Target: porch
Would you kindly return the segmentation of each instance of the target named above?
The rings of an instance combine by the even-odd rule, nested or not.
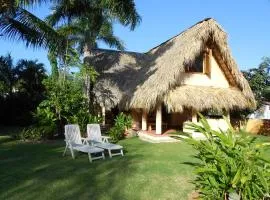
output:
[[[169,132],[182,131],[184,122],[188,121],[197,122],[197,112],[194,111],[190,109],[188,111],[188,109],[181,113],[168,113],[164,105],[158,105],[155,110],[151,112],[148,112],[145,110],[130,111],[133,119],[133,128],[135,128],[142,131],[146,134],[150,136],[163,136],[169,135]]]
[[[155,110],[151,112],[147,112],[146,110],[138,110],[135,112],[131,110],[131,114],[133,119],[133,128],[139,130],[146,135],[150,137],[167,136],[171,136],[170,132],[182,131],[187,132],[193,132],[186,129],[185,126],[185,122],[189,122],[198,123],[198,119],[197,112],[193,109],[185,109],[182,113],[176,112],[168,113],[164,105],[158,105]],[[207,117],[208,124],[215,130],[223,129],[221,130],[227,130],[228,126],[227,122],[223,119],[222,115],[226,116],[230,121],[230,117],[229,112],[217,113],[210,111],[206,111],[202,113]]]

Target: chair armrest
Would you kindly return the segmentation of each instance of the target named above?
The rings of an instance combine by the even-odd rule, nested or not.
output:
[[[83,143],[84,144],[89,145],[89,141],[88,143],[89,139],[87,138],[81,138]]]
[[[109,139],[111,139],[111,137],[109,136],[101,136],[102,142],[107,143],[109,143]]]
[[[108,136],[103,136],[103,135],[100,137],[110,139],[112,137]]]

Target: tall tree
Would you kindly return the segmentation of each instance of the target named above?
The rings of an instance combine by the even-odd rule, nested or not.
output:
[[[264,57],[258,67],[259,68],[253,68],[246,71],[243,71],[243,73],[245,77],[248,81],[251,88],[255,96],[255,97],[259,104],[260,105],[264,99],[263,95],[263,91],[268,87],[266,86],[270,86],[270,76],[269,72],[270,66],[270,58],[268,57]]]
[[[98,33],[94,33],[93,29],[91,27],[93,23],[89,20],[85,18],[74,21],[67,25],[64,25],[58,28],[58,32],[63,35],[67,38],[69,38],[69,45],[75,45],[78,49],[78,51],[82,53],[86,56],[90,53],[88,49],[99,46],[97,44],[98,41],[102,41],[109,46],[112,47],[123,50],[124,48],[121,40],[116,37],[113,33],[113,27],[112,22],[108,21],[103,22]],[[92,65],[86,62],[80,65],[81,71],[82,71],[81,75],[83,75],[84,79],[85,89],[85,93],[89,101],[89,103],[93,101],[91,93],[96,74]]]
[[[270,86],[267,86],[263,91],[263,96],[264,100],[270,102]]]
[[[45,0],[17,0],[19,1],[11,0],[2,0],[0,7],[0,34],[4,36],[4,37],[8,39],[21,41],[25,42],[26,46],[50,48],[56,51],[60,51],[63,44],[66,38],[61,37],[54,29],[42,20],[28,11],[28,7],[29,8],[35,5],[39,5],[44,2],[50,2]]]
[[[13,64],[13,60],[10,54],[5,55],[7,56],[1,56],[0,59],[0,86],[1,94],[4,95],[11,95],[15,85],[16,84],[15,67]]]
[[[60,24],[64,24],[68,25],[64,32],[71,31],[71,37],[68,39],[74,39],[84,51],[85,54],[90,53],[91,49],[96,46],[98,40],[102,40],[110,46],[122,49],[123,46],[119,39],[113,35],[113,30],[112,26],[113,22],[117,21],[125,26],[129,26],[132,31],[139,23],[141,19],[138,13],[137,13],[135,4],[133,0],[77,0],[73,1],[69,0],[63,0],[58,2],[52,7],[53,11],[51,15],[47,17],[48,23],[54,27]]]
[[[17,124],[25,125],[31,123],[32,119],[32,113],[36,108],[40,102],[44,99],[45,93],[45,88],[42,82],[47,76],[43,64],[36,61],[30,60],[19,60],[15,65],[11,56],[9,54],[6,56],[0,56],[0,111],[0,122],[8,124]]]
[[[65,36],[69,41],[69,45],[71,44],[75,45],[84,56],[84,58],[92,54],[92,49],[97,47],[98,41],[102,41],[109,46],[122,50],[124,49],[122,41],[113,34],[113,22],[117,21],[125,26],[129,26],[132,31],[139,23],[141,19],[137,12],[133,0],[106,0],[94,1],[96,0],[88,1],[71,1],[67,0],[59,3],[53,7],[53,13],[49,16],[47,18],[48,23],[53,26],[56,26],[60,24],[65,24],[58,28],[58,33]],[[93,86],[91,82],[90,74],[85,73],[85,93],[88,99],[90,106],[93,101],[91,93]],[[89,68],[93,66],[89,61],[82,66]],[[93,72],[93,70],[88,70],[84,69],[83,72]]]
[[[43,62],[39,64],[37,60],[27,60],[23,59],[18,61],[15,70],[16,70],[17,78],[17,90],[23,93],[32,98],[32,101],[38,103],[44,98],[45,87],[42,83],[43,80],[47,77]]]

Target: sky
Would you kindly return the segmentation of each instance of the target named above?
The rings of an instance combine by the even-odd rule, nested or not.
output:
[[[134,0],[138,11],[142,18],[142,21],[135,31],[130,31],[128,27],[124,27],[115,23],[115,35],[122,39],[124,43],[127,51],[145,52],[174,36],[193,25],[199,21],[209,17],[214,18],[223,28],[228,33],[229,44],[236,62],[241,70],[246,70],[258,66],[263,56],[270,56],[270,0],[208,0]],[[43,49],[38,49],[26,48],[23,42],[6,40],[4,37],[0,37],[0,55],[4,55],[9,52],[14,57],[15,61],[22,58],[27,59],[35,59],[45,64],[47,70],[50,71],[50,66],[47,57],[47,52]],[[49,5],[43,5],[32,10],[38,17],[43,18],[50,13]],[[109,48],[101,43],[100,48]]]

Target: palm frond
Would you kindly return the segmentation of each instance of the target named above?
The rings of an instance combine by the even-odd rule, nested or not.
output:
[[[98,35],[97,40],[101,40],[102,41],[111,47],[114,47],[118,49],[118,50],[122,50],[126,49],[124,47],[123,41],[121,41],[118,37],[114,35],[113,30],[112,23],[111,23],[107,21],[106,23],[105,21],[101,27],[100,31]]]
[[[69,0],[59,0],[59,2],[52,7],[52,14],[47,17],[46,16],[46,20],[51,26],[55,26],[59,23],[61,24],[69,22],[73,20],[74,19],[80,18],[90,13],[93,13],[95,8],[92,5],[91,1],[87,0],[77,0],[73,1]]]
[[[118,20],[125,26],[130,26],[131,30],[134,30],[136,27],[141,21],[141,17],[140,16],[136,10],[136,6],[135,5],[134,0],[102,0],[101,2],[101,6],[105,8],[107,8],[108,12]]]
[[[14,40],[21,40],[25,42],[27,46],[31,46],[35,48],[39,47],[43,47],[58,50],[60,50],[65,38],[60,36],[55,30],[43,21],[28,11],[19,7],[14,15],[7,15],[3,16],[0,20],[0,28],[1,32],[6,38]]]

